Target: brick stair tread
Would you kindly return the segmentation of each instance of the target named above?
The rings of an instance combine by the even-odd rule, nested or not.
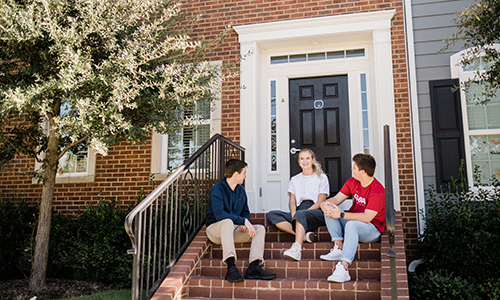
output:
[[[186,287],[187,297],[202,297],[215,299],[219,298],[246,299],[293,299],[308,298],[329,299],[330,295],[335,295],[335,299],[380,299],[381,285],[380,281],[376,280],[353,280],[343,283],[331,283],[324,279],[313,279],[309,280],[291,279],[284,279],[278,278],[269,281],[263,280],[246,280],[240,283],[230,283],[221,278],[195,276],[190,278]],[[355,296],[363,293],[363,297]],[[299,297],[298,293],[303,293]]]
[[[332,246],[332,242],[318,242],[316,243],[304,243],[302,251],[302,259],[319,259],[320,255],[328,253]],[[360,243],[354,260],[380,260],[380,243],[372,243],[368,244]],[[283,259],[283,252],[291,247],[292,242],[265,242],[264,257],[266,259]],[[238,258],[242,260],[248,258],[250,247],[250,243],[238,243],[235,245]],[[212,244],[210,249],[205,254],[204,258],[222,259],[222,247],[219,245]]]
[[[265,269],[276,274],[278,278],[299,279],[322,279],[326,278],[333,273],[336,262],[320,260],[306,260],[298,261],[269,259],[265,261]],[[355,260],[350,267],[349,271],[353,279],[359,278],[361,279],[380,280],[381,268],[381,262],[374,260],[364,260],[366,261]],[[203,276],[212,276],[218,278],[224,278],[228,267],[220,260],[214,259],[202,259],[200,263],[201,269],[198,273]],[[240,260],[235,263],[242,276],[248,267],[249,262]]]

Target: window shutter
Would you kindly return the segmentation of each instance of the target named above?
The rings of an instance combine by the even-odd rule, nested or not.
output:
[[[464,141],[461,104],[460,99],[460,92],[458,89],[454,91],[454,87],[459,85],[459,81],[456,79],[429,81],[433,135],[437,187],[445,185],[451,181],[452,177],[456,179],[460,179],[460,170],[461,160],[465,158]],[[466,171],[464,165],[464,177]]]

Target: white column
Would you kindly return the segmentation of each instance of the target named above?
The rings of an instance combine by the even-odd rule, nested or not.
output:
[[[385,181],[384,170],[384,143],[383,126],[387,124],[390,128],[391,157],[392,167],[392,175],[394,198],[394,206],[395,210],[400,210],[399,183],[396,136],[396,130],[394,98],[394,89],[391,38],[390,28],[385,28],[373,30],[374,60],[373,59],[375,73],[373,78],[375,90],[375,105],[373,105],[375,120],[374,119],[373,143],[375,158],[377,162],[376,177]]]
[[[240,43],[240,52],[243,59],[240,64],[241,73],[240,80],[240,137],[241,145],[246,148],[245,155],[245,159],[248,164],[247,177],[245,181],[245,186],[248,197],[250,212],[262,212],[262,206],[260,202],[259,191],[261,184],[262,166],[257,156],[259,152],[260,147],[262,147],[259,132],[261,132],[261,125],[259,121],[259,102],[258,96],[260,93],[258,81],[258,75],[260,71],[259,64],[260,58],[258,46],[256,42]]]

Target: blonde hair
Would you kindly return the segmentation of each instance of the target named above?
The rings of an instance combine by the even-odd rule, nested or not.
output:
[[[306,148],[302,149],[301,149],[298,155],[299,159],[302,152],[308,152],[311,156],[313,159],[313,163],[312,168],[315,173],[319,176],[325,172],[323,171],[320,163],[316,160],[316,156],[314,152],[310,149]]]

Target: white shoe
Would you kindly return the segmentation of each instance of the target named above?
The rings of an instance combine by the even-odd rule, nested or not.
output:
[[[307,232],[304,237],[304,241],[310,243],[318,242],[317,241],[318,239],[316,234],[313,232]]]
[[[302,248],[299,242],[294,242],[291,247],[291,248],[287,250],[283,253],[284,257],[290,259],[298,261],[302,260],[301,259],[301,254]]]
[[[347,269],[344,268],[344,267],[339,260],[336,266],[335,270],[334,270],[333,274],[328,277],[327,280],[331,282],[340,282],[338,283],[346,282],[351,280],[351,278]]]
[[[324,255],[320,255],[320,259],[326,260],[329,261],[339,261],[342,255],[342,249],[339,248],[337,244],[336,243],[332,249],[331,249],[329,253]]]

